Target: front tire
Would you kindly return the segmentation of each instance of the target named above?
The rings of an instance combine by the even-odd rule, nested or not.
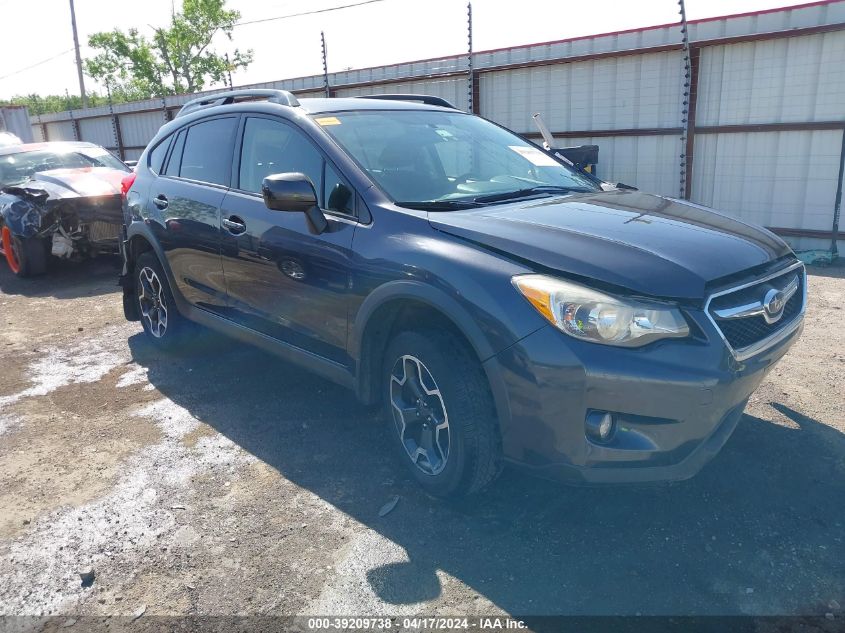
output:
[[[45,241],[40,238],[21,238],[12,234],[8,226],[3,226],[1,235],[3,250],[10,269],[17,276],[23,278],[35,276],[43,274],[47,271],[48,255]]]
[[[475,493],[487,486],[499,475],[502,465],[501,440],[492,397],[486,377],[476,357],[452,334],[438,331],[402,332],[392,340],[385,356],[382,377],[386,420],[400,459],[417,482],[429,493],[438,497],[452,497]]]
[[[185,318],[178,312],[168,280],[158,259],[153,252],[144,252],[138,258],[134,267],[135,294],[141,323],[150,340],[158,347],[164,349],[172,349],[179,344],[186,327]]]

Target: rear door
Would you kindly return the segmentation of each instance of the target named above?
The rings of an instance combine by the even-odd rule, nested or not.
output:
[[[238,166],[233,178],[233,186],[222,203],[222,220],[229,228],[224,229],[223,262],[233,318],[249,327],[336,362],[346,363],[347,302],[350,290],[351,246],[356,225],[354,192],[348,182],[299,127],[277,118],[250,116],[243,119]],[[269,174],[301,171],[312,181],[330,226],[319,236],[310,230],[304,213],[268,210],[260,194],[262,180]]]
[[[160,223],[155,228],[174,277],[177,289],[191,304],[217,312],[223,312],[227,303],[220,249],[221,241],[220,206],[231,181],[234,140],[238,125],[239,116],[225,116],[201,120],[180,131],[173,142],[164,167],[150,189],[148,196],[150,213],[158,216]]]

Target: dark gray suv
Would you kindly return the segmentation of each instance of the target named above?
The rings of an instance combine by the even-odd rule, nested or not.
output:
[[[403,95],[384,98],[302,99],[281,91],[237,91],[190,102],[150,143],[126,187],[123,288],[126,318],[140,321],[153,342],[164,347],[179,344],[192,320],[268,350],[354,390],[363,403],[381,403],[399,456],[419,483],[436,496],[475,492],[493,480],[507,461],[547,476],[582,482],[635,482],[690,478],[724,444],[739,421],[748,397],[800,334],[806,298],[805,270],[786,244],[770,232],[694,204],[615,187],[573,168],[566,160],[486,120],[454,109],[439,98]]]

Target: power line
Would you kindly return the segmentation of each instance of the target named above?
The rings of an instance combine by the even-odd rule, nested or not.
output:
[[[358,2],[291,14],[239,22],[234,26],[241,26],[267,22],[329,12],[371,4],[383,2],[387,0],[363,0]],[[58,54],[26,67],[17,70],[0,77],[0,81],[54,60],[73,51],[73,47]]]
[[[49,62],[54,60],[67,54],[75,50],[74,48],[70,48],[49,58],[43,60],[31,65],[12,72],[2,76],[0,76],[0,80],[8,78],[26,71]]]
[[[323,13],[380,2],[384,2],[386,0],[364,0],[359,2],[303,12],[279,16],[239,22],[234,26],[241,26],[267,22],[291,18]]]

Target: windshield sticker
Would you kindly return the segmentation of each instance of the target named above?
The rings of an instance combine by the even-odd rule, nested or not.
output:
[[[528,146],[509,146],[509,148],[537,166],[559,166],[559,163],[555,159],[536,148]]]
[[[318,124],[322,126],[341,125],[341,121],[337,117],[332,116],[328,117],[315,118],[315,120]]]

